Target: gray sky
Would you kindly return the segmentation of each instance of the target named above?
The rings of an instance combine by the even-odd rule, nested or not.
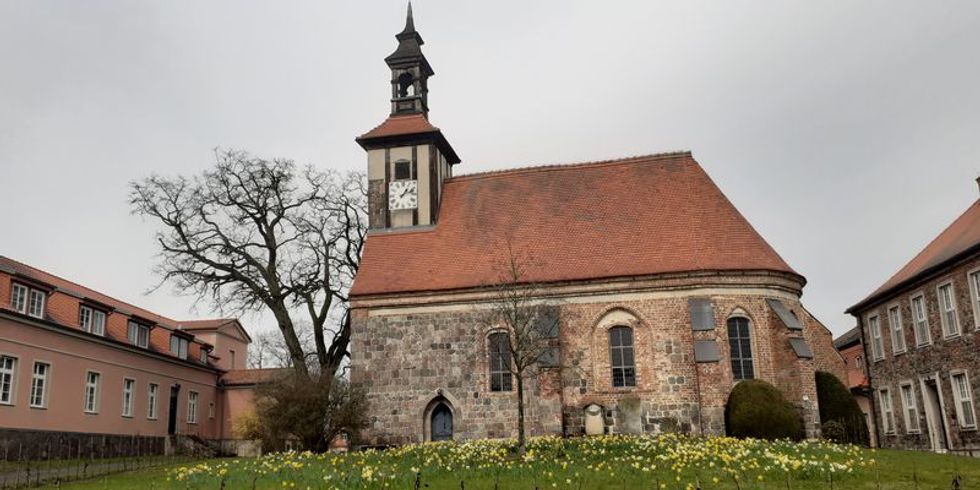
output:
[[[842,311],[881,284],[979,196],[975,179],[980,166],[980,3],[973,1],[670,2],[522,1],[475,2],[416,0],[414,16],[436,75],[430,82],[431,121],[442,128],[462,158],[459,173],[689,149],[737,207],[788,262],[808,279],[804,303],[838,335],[854,324]],[[151,173],[194,174],[211,165],[214,146],[246,149],[258,155],[287,157],[322,167],[364,169],[366,157],[352,138],[381,122],[388,113],[388,71],[382,59],[397,46],[393,35],[403,27],[405,2],[101,1],[0,0],[0,204],[3,215],[1,253],[172,317],[208,316],[208,308],[163,290],[143,295],[156,281],[150,270],[154,260],[153,225],[128,214],[127,183]],[[273,326],[256,319],[249,328]]]

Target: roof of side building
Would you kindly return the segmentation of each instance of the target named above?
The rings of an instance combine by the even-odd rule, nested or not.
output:
[[[919,278],[925,276],[962,257],[980,251],[980,199],[978,199],[931,242],[895,274],[862,301],[848,309],[849,313],[855,312],[864,306],[888,295],[888,293],[914,281]]]

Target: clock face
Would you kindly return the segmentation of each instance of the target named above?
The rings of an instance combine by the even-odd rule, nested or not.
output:
[[[417,184],[417,180],[397,180],[389,183],[389,210],[416,209],[418,205]]]

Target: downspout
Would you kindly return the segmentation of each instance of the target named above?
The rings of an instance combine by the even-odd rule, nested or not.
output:
[[[882,439],[880,432],[880,425],[877,420],[878,409],[876,405],[876,392],[872,378],[870,366],[870,358],[868,355],[868,345],[866,341],[863,317],[859,315],[855,315],[859,330],[862,347],[864,363],[864,370],[868,380],[870,390],[869,403],[871,411],[869,419],[873,421],[876,447],[880,448]]]
[[[697,415],[698,425],[700,434],[703,438],[705,432],[703,424],[701,387],[700,382],[700,372],[695,351],[694,352],[696,340],[693,328],[690,330],[691,334],[692,358],[695,375],[696,393],[698,410]]]

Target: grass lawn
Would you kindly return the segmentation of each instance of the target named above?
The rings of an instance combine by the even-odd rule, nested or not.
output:
[[[817,442],[792,443],[714,438],[704,439],[668,435],[659,437],[614,436],[576,439],[540,438],[531,441],[527,457],[523,461],[511,452],[512,441],[474,441],[463,443],[434,443],[407,446],[382,452],[368,451],[341,455],[297,453],[276,454],[257,459],[223,459],[122,474],[61,486],[70,489],[251,489],[296,488],[327,489],[414,489],[417,477],[422,488],[443,489],[468,489],[656,489],[690,489],[699,483],[702,489],[829,489],[907,488],[948,489],[955,474],[961,477],[961,488],[980,488],[980,459],[890,450],[875,451]]]

